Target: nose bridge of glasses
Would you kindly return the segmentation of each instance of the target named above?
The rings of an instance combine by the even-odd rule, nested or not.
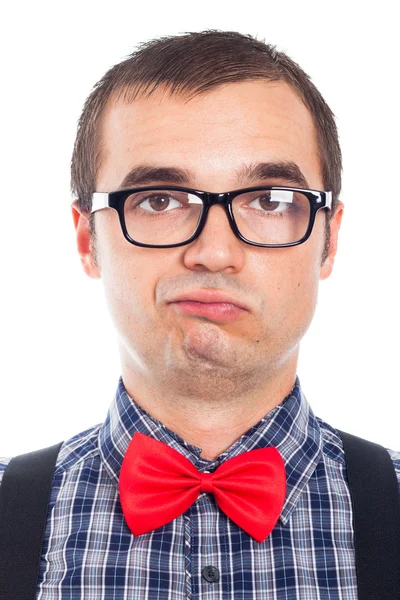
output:
[[[202,223],[198,232],[199,235],[206,226],[210,224],[210,211],[217,214],[219,210],[214,208],[219,205],[219,208],[220,213],[224,212],[227,222],[224,226],[228,225],[228,228],[232,230],[233,234],[237,236],[235,225],[232,220],[229,207],[229,202],[231,194],[230,192],[220,193],[215,193],[207,192],[203,197],[203,214]],[[213,214],[212,220],[214,225],[215,214]],[[217,226],[222,222],[217,220]]]
[[[231,225],[230,212],[229,214],[228,206],[230,198],[230,192],[220,193],[214,193],[208,192],[205,198],[205,204],[204,208],[209,214],[210,209],[215,206],[219,205],[221,209],[226,215],[228,219],[230,225]],[[209,219],[209,215],[207,213],[207,220]]]
[[[220,193],[214,193],[208,192],[206,197],[208,206],[210,208],[215,205],[221,205],[222,207],[226,207],[230,198],[231,194],[230,192]]]

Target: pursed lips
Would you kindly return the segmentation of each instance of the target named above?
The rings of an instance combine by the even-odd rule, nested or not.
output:
[[[174,298],[168,301],[168,303],[183,302],[188,302],[208,304],[229,304],[237,307],[243,310],[250,310],[242,301],[238,300],[234,297],[217,290],[202,290],[195,290],[179,294]]]

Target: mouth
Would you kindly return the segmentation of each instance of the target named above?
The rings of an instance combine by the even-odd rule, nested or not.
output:
[[[203,289],[195,289],[197,290],[188,291],[171,298],[168,302],[179,302],[188,301],[204,303],[226,303],[234,305],[245,310],[250,310],[245,303],[231,295],[221,290]]]
[[[227,303],[206,303],[195,301],[178,301],[173,303],[179,311],[185,314],[202,316],[211,319],[227,321],[235,320],[243,316],[246,312],[246,311],[233,304]]]

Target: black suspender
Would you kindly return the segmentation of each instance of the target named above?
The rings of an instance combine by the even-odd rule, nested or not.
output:
[[[43,539],[45,531],[47,516],[47,509],[50,498],[54,471],[57,457],[63,442],[47,448],[17,456],[11,459],[4,473],[0,488],[0,600],[35,600]]]
[[[346,459],[348,480],[352,502],[356,567],[358,587],[358,600],[400,600],[400,496],[398,482],[391,458],[384,447],[347,433],[338,431],[343,441]],[[0,487],[0,600],[35,600],[44,533],[55,465],[62,442],[51,447],[12,458],[5,471]]]
[[[353,519],[356,567],[359,600],[400,600],[400,496],[398,480],[389,454],[384,447],[350,434],[339,431],[344,445],[347,473],[353,509]]]

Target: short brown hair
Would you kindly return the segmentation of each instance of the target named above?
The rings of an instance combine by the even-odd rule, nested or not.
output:
[[[316,135],[324,189],[332,191],[333,201],[332,210],[325,222],[325,246],[321,263],[326,259],[329,249],[330,220],[336,209],[341,188],[342,157],[334,115],[309,77],[287,54],[276,50],[276,46],[261,41],[251,36],[232,31],[207,30],[159,38],[139,44],[138,48],[124,60],[110,68],[95,86],[86,100],[79,120],[71,164],[71,190],[82,210],[91,211],[91,195],[96,189],[96,179],[101,159],[102,140],[100,134],[103,114],[110,99],[118,99],[122,96],[125,101],[132,102],[137,96],[148,97],[160,86],[169,91],[171,95],[193,97],[207,92],[222,84],[263,79],[273,81],[285,81],[291,85],[309,110],[316,128]],[[90,222],[93,243],[94,239],[94,222],[91,217]]]

